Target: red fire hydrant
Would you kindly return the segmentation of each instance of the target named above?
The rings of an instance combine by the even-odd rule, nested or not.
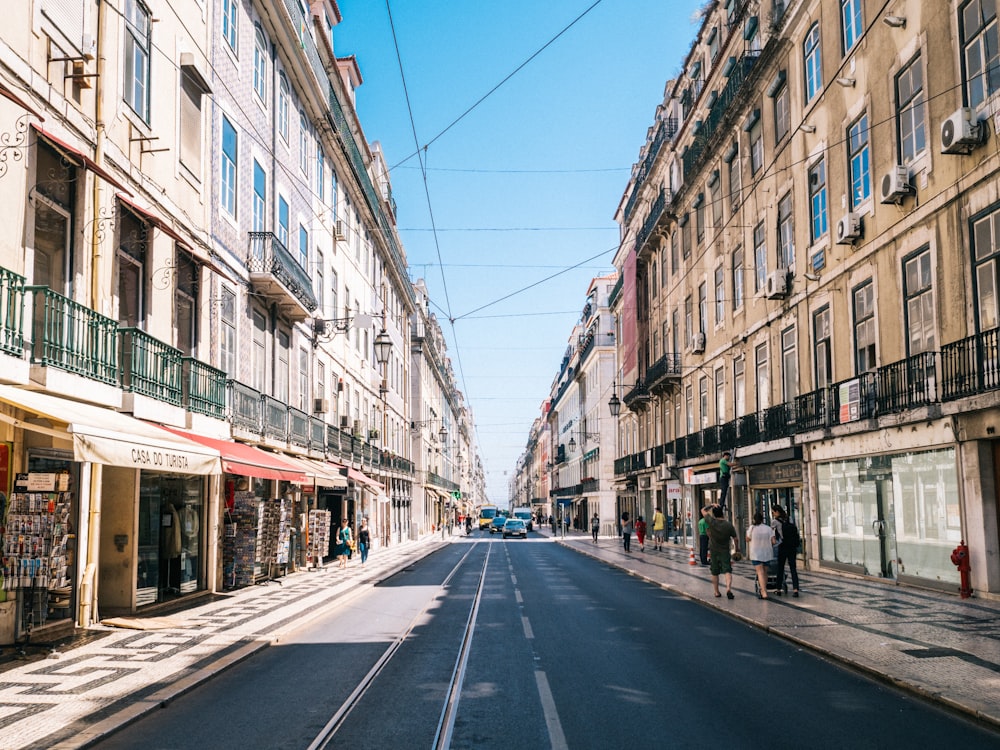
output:
[[[969,556],[969,548],[962,539],[957,547],[952,551],[951,556],[952,563],[957,566],[960,574],[960,594],[961,598],[969,598],[972,593],[970,582],[970,572],[971,568]]]

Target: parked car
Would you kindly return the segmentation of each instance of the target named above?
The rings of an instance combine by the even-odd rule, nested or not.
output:
[[[491,535],[496,532],[502,532],[508,519],[504,516],[497,515],[492,521],[490,525],[490,531]]]
[[[510,536],[519,536],[523,538],[527,538],[527,529],[525,523],[521,519],[515,518],[510,518],[505,523],[502,530],[502,537],[506,538]]]

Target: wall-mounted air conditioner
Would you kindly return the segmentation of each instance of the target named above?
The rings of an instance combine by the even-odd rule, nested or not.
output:
[[[342,220],[336,220],[335,225],[335,239],[338,241],[342,241],[346,240],[346,233],[344,223]]]
[[[850,212],[839,219],[836,228],[836,244],[854,244],[862,235],[862,224],[861,217],[858,213]]]
[[[985,141],[986,128],[985,124],[979,122],[973,110],[968,107],[962,107],[957,110],[941,123],[941,154],[968,154]]]
[[[697,332],[693,338],[693,353],[704,353],[706,346],[706,335],[702,332]]]
[[[896,164],[882,177],[880,188],[881,203],[885,204],[892,203],[900,203],[902,199],[911,193],[912,189],[908,181],[908,172],[906,166]]]
[[[768,274],[765,287],[765,296],[769,299],[784,299],[788,293],[788,274],[785,268]]]
[[[328,401],[324,398],[314,398],[313,403],[313,412],[319,414],[325,414],[328,410]]]

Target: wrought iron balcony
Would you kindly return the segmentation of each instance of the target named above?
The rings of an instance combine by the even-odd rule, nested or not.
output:
[[[457,491],[460,489],[458,484],[452,481],[446,479],[431,471],[426,471],[426,483],[435,487],[449,491]]]
[[[681,354],[670,352],[663,355],[651,366],[646,371],[644,380],[648,385],[650,391],[655,393],[666,385],[676,383],[681,375]]]
[[[267,395],[261,397],[263,416],[263,428],[262,433],[263,437],[282,442],[288,442],[289,406],[282,401]]]
[[[626,407],[634,411],[644,408],[650,400],[651,395],[648,389],[644,383],[639,380],[632,389],[625,394],[622,400]]]
[[[262,393],[233,379],[228,379],[227,384],[228,396],[227,417],[233,429],[259,436],[263,431]]]
[[[647,241],[657,225],[659,221],[664,215],[671,201],[671,190],[661,187],[657,196],[651,205],[649,213],[643,225],[636,235],[636,247],[640,254],[642,253]]]
[[[924,352],[879,368],[877,375],[877,403],[880,414],[893,413],[929,404],[937,401],[936,352]]]
[[[947,401],[1000,389],[1000,329],[981,332],[941,347],[942,392],[941,399]]]
[[[118,323],[44,286],[24,286],[25,292],[31,296],[33,301],[32,344],[32,362],[54,367],[111,385],[119,385]]]
[[[299,409],[289,406],[288,409],[288,442],[292,445],[303,448],[308,449],[309,445],[311,431],[309,421],[309,415]]]
[[[321,453],[326,453],[326,447],[327,425],[322,419],[315,417],[309,417],[309,450]]]
[[[120,328],[121,356],[121,383],[123,390],[152,398],[174,405],[181,405],[183,401],[182,352],[178,349],[156,339],[139,328]]]
[[[225,372],[210,366],[192,357],[182,357],[183,387],[183,401],[189,411],[206,415],[220,420],[226,418],[226,397],[227,381]]]
[[[809,393],[797,396],[794,400],[795,430],[799,432],[815,429],[826,428],[829,424],[829,407],[830,393],[828,388],[822,388]]]
[[[0,351],[19,357],[23,354],[24,346],[23,329],[24,317],[24,308],[25,280],[22,276],[0,267]]]
[[[319,306],[312,290],[312,282],[307,272],[291,255],[273,232],[249,232],[249,245],[247,263],[251,284],[256,291],[278,304],[282,312],[294,321],[304,321]]]

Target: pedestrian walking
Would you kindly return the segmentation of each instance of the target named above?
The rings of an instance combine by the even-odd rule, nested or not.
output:
[[[758,594],[761,599],[768,599],[767,592],[767,568],[773,558],[774,546],[776,540],[771,526],[765,524],[762,512],[758,510],[753,514],[753,525],[747,530],[748,551],[751,562],[755,569],[758,583]]]
[[[730,463],[731,453],[727,450],[722,456],[719,463],[720,507],[724,510],[730,487],[731,471]]]
[[[595,543],[598,541],[598,537],[600,525],[600,520],[598,514],[595,512],[591,520],[591,531],[593,540]]]
[[[710,563],[708,558],[709,550],[708,521],[703,517],[698,520],[699,544],[699,557],[701,565],[706,566]]]
[[[552,534],[555,535],[556,531],[556,522],[554,516],[550,514],[549,517],[549,523],[551,527]]]
[[[626,552],[630,552],[630,546],[631,538],[634,528],[633,522],[631,521],[628,511],[622,513],[621,518],[622,533],[624,550]]]
[[[719,576],[725,576],[726,595],[729,600],[735,598],[732,591],[731,540],[739,551],[739,538],[735,528],[724,516],[723,510],[719,504],[702,507],[701,513],[708,523],[709,549],[711,557],[710,562],[710,569],[714,594],[717,598],[722,596],[719,590]]]
[[[347,518],[342,518],[340,527],[337,533],[336,557],[338,558],[338,567],[342,568],[346,567],[350,552],[350,545],[352,538],[352,531],[348,524]]]
[[[654,550],[662,550],[662,546],[664,541],[664,536],[666,532],[666,519],[660,507],[659,505],[655,507],[652,524]]]
[[[358,533],[357,543],[360,551],[361,563],[365,565],[370,549],[370,536],[367,519],[363,519],[362,522],[361,527]]]
[[[798,528],[781,506],[775,504],[772,508],[772,515],[777,523],[778,539],[778,563],[779,569],[778,582],[779,588],[784,589],[785,564],[788,565],[792,581],[792,597],[799,597],[799,580],[797,570],[797,556],[801,538]]]
[[[644,553],[644,542],[646,535],[647,525],[644,519],[641,515],[637,517],[635,525],[636,536],[640,546],[640,551]]]

